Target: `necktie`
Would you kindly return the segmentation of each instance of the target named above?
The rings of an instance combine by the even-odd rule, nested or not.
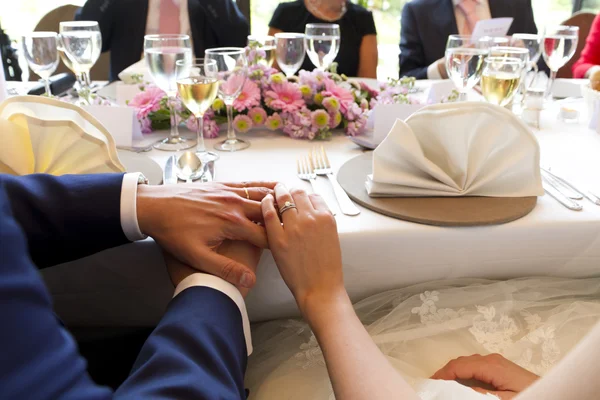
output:
[[[478,18],[476,12],[477,0],[462,0],[456,7],[465,15],[465,20],[461,34],[470,35],[473,31],[478,21]]]
[[[178,3],[180,3],[176,0],[160,0],[160,7],[159,30],[159,34],[180,34],[180,11]]]

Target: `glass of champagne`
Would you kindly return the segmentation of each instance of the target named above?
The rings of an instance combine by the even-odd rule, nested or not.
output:
[[[481,85],[482,93],[487,102],[504,107],[511,102],[513,97],[518,90],[522,76],[522,72],[525,65],[522,60],[518,58],[490,56],[486,58],[481,80]]]
[[[144,38],[144,54],[146,65],[155,84],[167,94],[170,111],[171,125],[170,136],[156,143],[154,148],[167,151],[177,151],[193,147],[196,143],[192,140],[189,140],[180,136],[178,128],[178,120],[176,111],[177,79],[177,74],[176,61],[184,60],[191,65],[192,53],[189,35],[171,34],[159,35],[146,35]]]
[[[35,32],[23,37],[22,40],[25,57],[32,71],[43,79],[47,96],[51,96],[51,91],[49,81],[50,76],[54,73],[58,65],[58,35],[54,32]]]
[[[263,62],[269,67],[272,67],[275,59],[275,37],[271,36],[267,36],[249,35],[247,39],[248,39],[248,45],[250,48],[263,50],[265,53],[265,58]]]
[[[197,141],[196,154],[204,164],[219,158],[217,154],[206,150],[204,139],[204,114],[211,107],[217,96],[219,84],[218,75],[217,64],[214,60],[204,59],[197,59],[193,60],[180,60],[176,62],[177,74],[177,86],[179,95],[183,103],[194,116],[197,122]],[[190,178],[193,180],[200,177],[198,176]]]
[[[64,53],[70,62],[73,71],[76,76],[80,76],[80,88],[78,92],[83,104],[90,104],[91,82],[89,72],[100,56],[102,49],[102,39],[98,23],[94,21],[70,21],[66,22],[61,22],[59,26],[60,34],[60,43],[59,47]]]
[[[277,63],[282,72],[284,72],[287,77],[293,76],[300,68],[304,61],[306,54],[306,43],[304,34],[294,33],[275,33],[276,45],[276,51],[275,51]]]
[[[483,68],[483,62],[489,51],[487,42],[473,42],[471,36],[455,35],[450,35],[447,42],[445,57],[446,68],[449,76],[457,88],[460,93],[460,100],[465,102],[467,91],[472,89],[480,80]]]
[[[305,37],[308,57],[319,70],[323,71],[327,70],[334,61],[340,49],[340,28],[338,24],[307,24],[305,28]]]
[[[248,74],[246,52],[244,48],[229,47],[223,48],[207,49],[205,52],[205,58],[216,61],[219,80],[219,95],[225,104],[227,109],[228,127],[226,140],[215,145],[216,150],[233,152],[245,149],[251,146],[249,142],[237,138],[233,126],[233,104],[235,100],[241,93]]]
[[[546,93],[546,97],[551,100],[552,89],[558,70],[564,66],[573,56],[577,47],[579,35],[579,27],[573,26],[558,26],[546,28],[543,39],[543,56],[546,63],[551,71],[551,75]]]

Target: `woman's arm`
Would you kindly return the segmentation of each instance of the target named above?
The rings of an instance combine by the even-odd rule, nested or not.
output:
[[[358,77],[369,78],[377,78],[378,53],[377,40],[377,35],[365,35],[362,40],[359,52],[359,60]]]
[[[396,371],[376,346],[356,315],[343,284],[341,252],[335,219],[322,199],[316,195],[307,195],[303,190],[294,190],[290,193],[283,185],[276,185],[275,194],[279,207],[287,202],[293,202],[297,208],[285,211],[280,220],[273,196],[269,195],[263,200],[262,207],[270,247],[283,279],[291,290],[303,315],[311,326],[323,352],[336,399],[418,399],[415,393]]]
[[[586,40],[586,44],[579,58],[572,68],[573,76],[575,78],[585,78],[589,77],[588,71],[593,67],[600,64],[600,16],[596,16],[589,34]]]

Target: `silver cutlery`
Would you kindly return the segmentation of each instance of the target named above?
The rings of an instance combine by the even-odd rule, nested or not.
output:
[[[572,184],[559,176],[558,176],[546,169],[542,168],[542,171],[546,173],[546,175],[552,178],[556,182],[557,182],[564,187],[568,188],[572,192],[576,193],[579,197],[576,199],[581,199],[585,197],[587,199],[596,205],[600,205],[600,197],[588,190],[581,190],[576,187]],[[568,196],[572,198],[574,197]]]
[[[163,175],[163,183],[164,185],[171,184],[177,184],[178,180],[174,172],[175,164],[175,156],[170,156],[167,161],[165,167]]]
[[[554,175],[543,169],[541,169],[543,176],[560,192],[564,195],[574,200],[581,200],[585,197],[578,192],[573,190],[573,189],[557,179]]]
[[[187,183],[191,183],[196,180],[201,179],[204,175],[206,169],[206,165],[198,156],[195,152],[191,151],[185,151],[177,160],[176,164],[177,168],[176,171],[176,175],[179,179],[183,180]]]
[[[301,157],[297,159],[297,176],[301,179],[310,182],[314,193],[321,194],[325,202],[330,210],[335,217],[336,213],[336,207],[333,206],[326,196],[320,193],[316,183],[317,176],[314,172],[314,167],[312,164],[312,160],[308,157]]]
[[[147,146],[117,146],[117,149],[122,150],[129,151],[137,153],[147,152],[152,150],[153,146],[153,144],[151,144]]]
[[[584,208],[580,204],[566,196],[558,190],[556,188],[545,176],[542,176],[543,182],[543,186],[545,193],[546,193],[568,209],[575,211],[580,211]]]
[[[327,176],[331,184],[338,203],[343,214],[353,216],[360,214],[360,210],[355,206],[337,180],[332,169],[324,148],[322,146],[320,149],[314,148],[312,152],[309,156],[312,160],[314,167],[314,174],[322,176]]]

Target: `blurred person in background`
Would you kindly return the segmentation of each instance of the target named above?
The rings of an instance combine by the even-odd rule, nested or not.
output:
[[[526,33],[537,34],[537,28],[534,19],[531,0],[414,0],[406,4],[402,12],[401,25],[400,58],[400,76],[411,76],[420,79],[448,79],[444,57],[446,44],[449,34],[471,35],[478,21],[494,18],[510,17],[514,19],[508,33]]]
[[[207,48],[232,46],[241,47],[245,46],[249,32],[249,24],[233,0],[88,0],[76,16],[76,20],[85,20],[98,21],[102,35],[103,51],[111,51],[111,63],[110,80],[114,82],[121,71],[140,60],[143,54],[144,34],[188,34],[192,40],[194,53],[198,56],[202,56]]]
[[[586,44],[578,60],[573,66],[573,78],[589,78],[596,73],[600,73],[600,16],[597,16],[594,21],[591,29],[586,41]]]
[[[291,32],[304,33],[306,24],[315,23],[334,23],[339,24],[341,33],[340,50],[335,60],[338,64],[338,72],[348,76],[357,77],[376,78],[377,74],[378,53],[377,46],[377,34],[372,13],[364,8],[346,0],[298,0],[292,2],[282,3],[278,5],[269,24],[269,36],[281,32]],[[312,71],[315,67],[307,56],[300,69]]]

